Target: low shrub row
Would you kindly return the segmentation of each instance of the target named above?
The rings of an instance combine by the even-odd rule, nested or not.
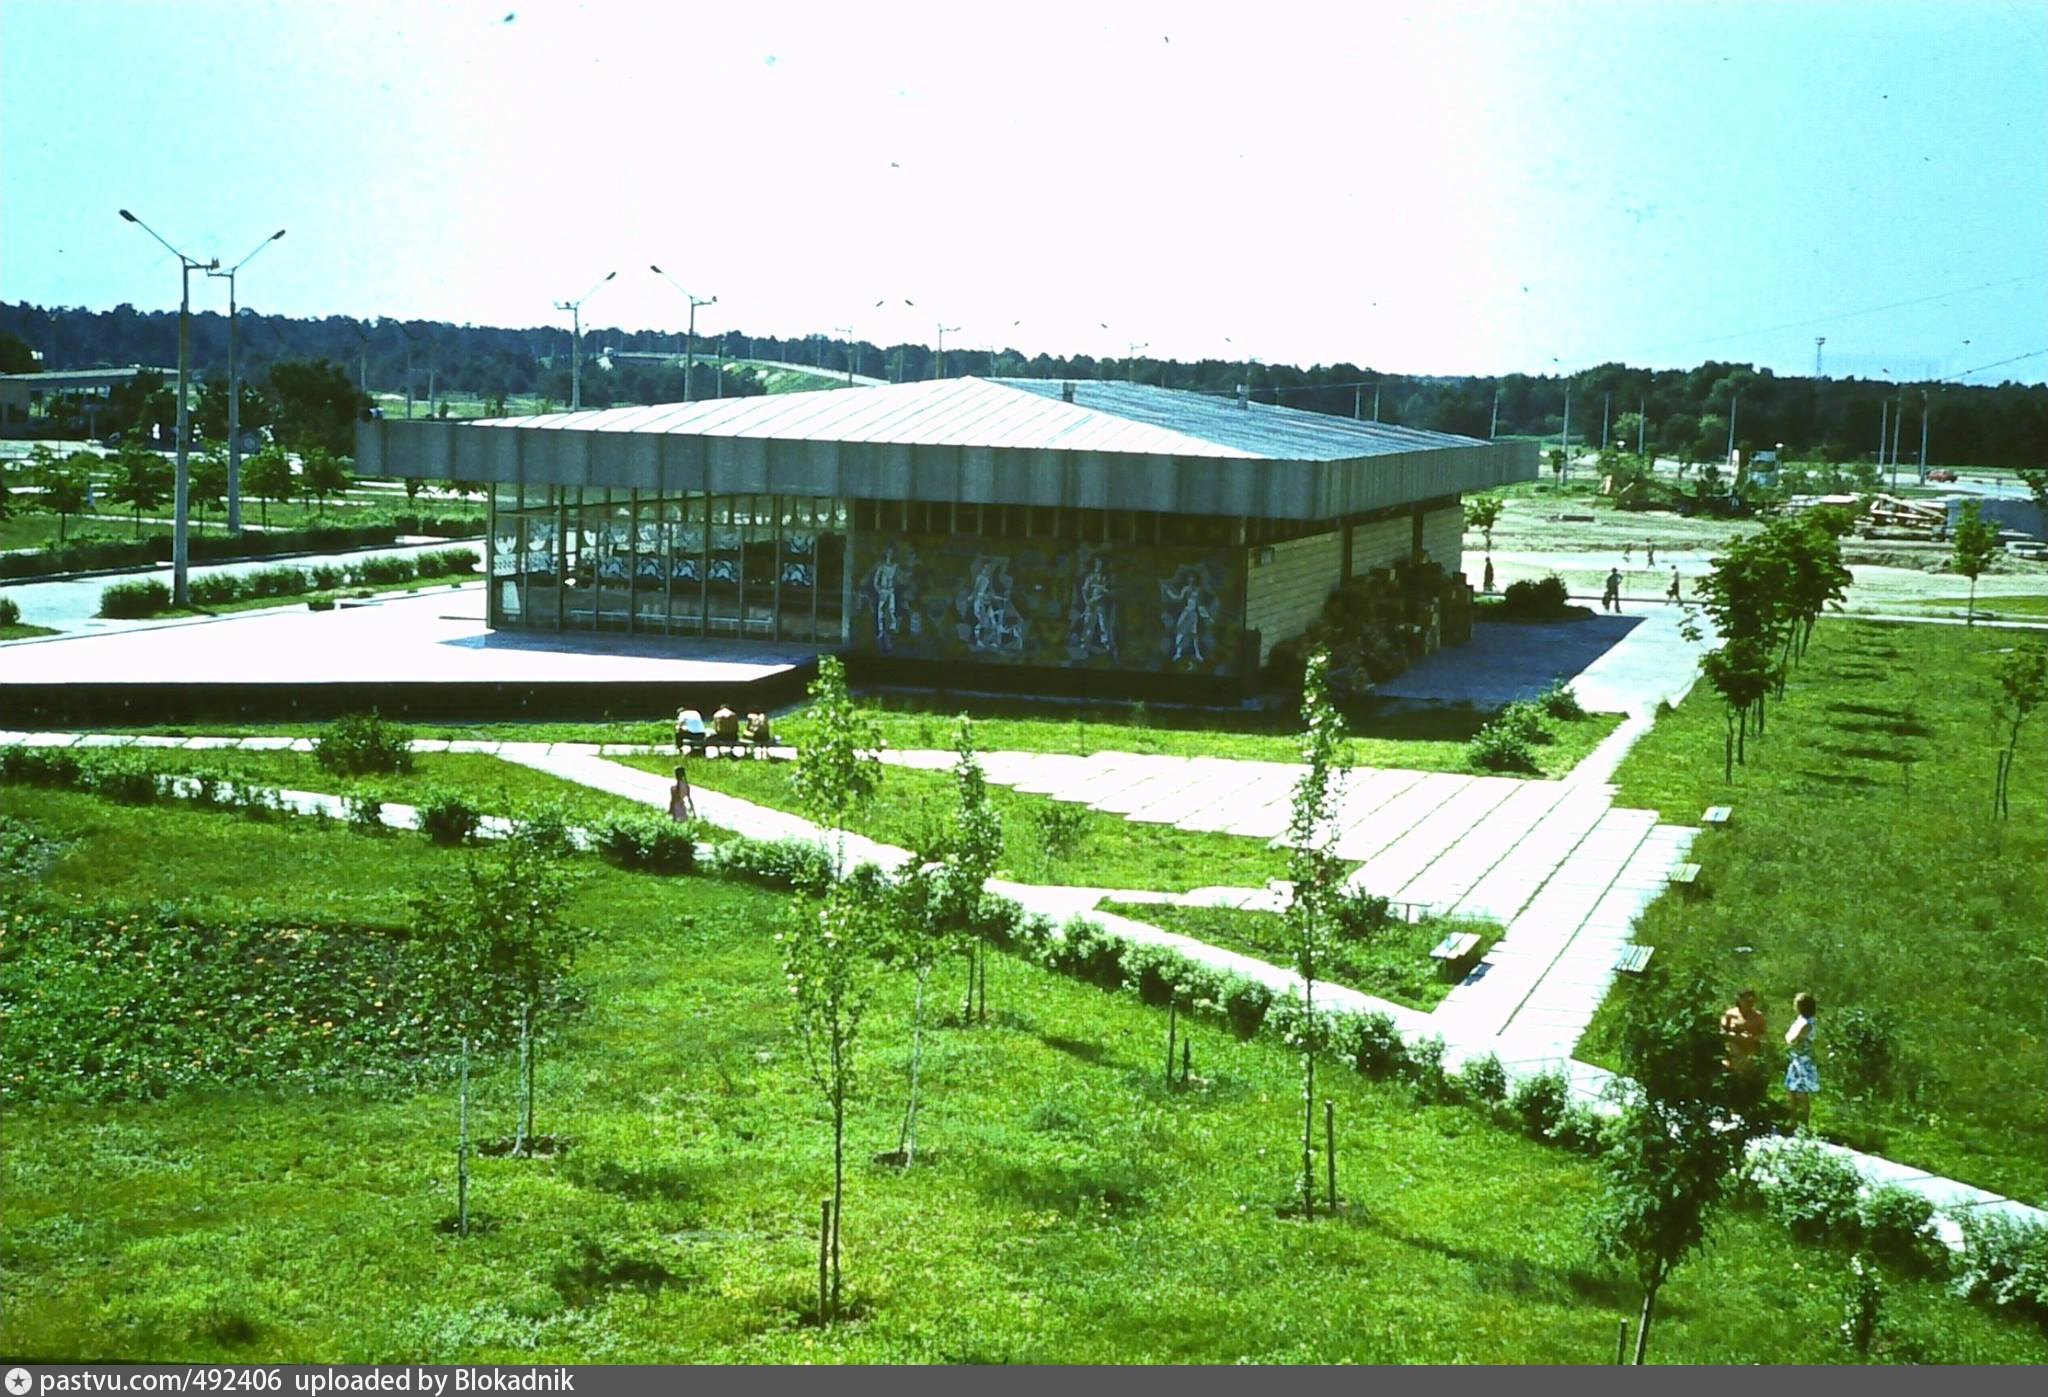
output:
[[[0,627],[19,625],[21,621],[21,613],[18,605],[12,598],[0,597]]]
[[[592,832],[600,855],[615,866],[631,870],[670,875],[692,873],[696,866],[696,836],[692,827],[651,813],[621,815],[608,818]]]
[[[274,819],[284,811],[276,791],[247,785],[218,770],[192,769],[174,775],[153,771],[146,763],[129,754],[89,752],[82,754],[68,748],[0,747],[0,783],[82,791],[127,804],[144,805],[172,799],[186,799],[205,808],[239,812],[251,818]]]
[[[1521,621],[1558,620],[1577,614],[1578,609],[1570,605],[1567,586],[1560,576],[1554,574],[1539,579],[1519,581],[1507,585],[1498,609],[1499,614],[1508,619]]]
[[[1946,1252],[1933,1230],[1934,1205],[1924,1196],[1893,1185],[1867,1188],[1857,1170],[1842,1156],[1810,1140],[1797,1139],[1773,1149],[1761,1157],[1748,1180],[1768,1212],[1799,1240],[1859,1247],[1896,1264],[1923,1269],[1940,1265]]]
[[[1557,680],[1535,699],[1511,702],[1498,711],[1469,742],[1466,755],[1471,764],[1483,770],[1535,774],[1540,770],[1534,749],[1553,743],[1556,738],[1545,720],[1576,721],[1587,716],[1574,693]]]
[[[195,533],[188,535],[188,560],[194,563],[228,561],[295,553],[330,552],[392,544],[400,532],[425,533],[429,530],[406,530],[383,522],[260,531],[250,530],[239,535]],[[136,539],[88,537],[43,549],[0,555],[0,580],[57,573],[146,567],[172,560],[172,539],[168,534]],[[482,520],[473,520],[459,533],[433,535],[455,537],[474,535],[482,531]]]
[[[195,606],[221,606],[241,601],[289,597],[353,586],[393,585],[418,580],[472,576],[480,558],[473,549],[429,550],[414,556],[375,556],[343,564],[322,564],[307,568],[280,566],[238,574],[214,573],[191,579],[190,592]],[[171,606],[170,589],[154,579],[139,579],[113,584],[102,591],[100,615],[112,619],[134,619],[159,614]]]
[[[348,715],[329,725],[312,743],[315,762],[324,770],[344,775],[382,774],[406,772],[412,768],[412,729],[385,721],[374,713],[369,715]]]

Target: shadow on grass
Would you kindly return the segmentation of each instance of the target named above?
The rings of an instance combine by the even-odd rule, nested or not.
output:
[[[1483,1291],[1522,1294],[1565,1291],[1576,1297],[1623,1308],[1640,1303],[1639,1289],[1623,1277],[1586,1265],[1557,1266],[1465,1246],[1436,1237],[1413,1233],[1390,1224],[1367,1210],[1361,1220],[1362,1225],[1399,1244],[1472,1267],[1474,1281]],[[1684,1313],[1667,1301],[1660,1301],[1660,1312],[1666,1316]]]
[[[1855,722],[1847,721],[1831,721],[1829,726],[1844,733],[1875,735],[1903,738],[1925,739],[1934,737],[1934,731],[1922,723],[1902,715],[1888,720]]]
[[[1877,782],[1866,776],[1833,772],[1824,772],[1811,769],[1801,769],[1798,774],[1804,779],[1818,784],[1854,788],[1870,788],[1876,786]]]

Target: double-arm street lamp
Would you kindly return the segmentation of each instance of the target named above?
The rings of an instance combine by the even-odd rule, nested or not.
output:
[[[717,305],[718,299],[715,295],[709,298],[700,298],[683,287],[657,265],[650,264],[650,270],[661,277],[686,298],[689,306],[688,325],[686,339],[686,368],[684,402],[692,401],[692,383],[694,364],[694,322],[696,310],[701,306]]]
[[[285,229],[278,229],[238,262],[224,271],[209,269],[208,276],[225,277],[229,284],[230,303],[228,315],[228,353],[230,374],[228,416],[227,526],[230,534],[239,534],[241,530],[240,470],[242,449],[239,416],[240,391],[236,348],[236,324],[237,320],[236,273],[268,246],[285,236]]]
[[[189,447],[188,431],[189,411],[187,395],[189,351],[189,273],[195,269],[209,272],[219,269],[218,257],[206,263],[185,255],[125,208],[119,211],[121,219],[140,227],[181,261],[181,295],[179,335],[173,541],[174,604],[180,608],[190,606],[188,575]]]
[[[561,301],[554,303],[557,311],[569,311],[572,315],[572,411],[580,409],[580,307],[593,295],[616,276],[616,271],[609,273],[581,297],[573,301]]]

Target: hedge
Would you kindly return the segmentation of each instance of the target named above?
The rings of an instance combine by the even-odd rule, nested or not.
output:
[[[222,606],[241,600],[291,597],[349,586],[393,585],[418,579],[473,576],[480,560],[475,549],[453,548],[426,551],[414,556],[374,556],[339,565],[321,564],[308,569],[281,565],[240,574],[215,573],[192,579],[189,587],[193,603],[200,606]],[[171,606],[170,592],[163,583],[147,578],[113,584],[103,591],[100,615],[117,619],[131,619],[158,614]]]
[[[330,552],[392,544],[401,530],[388,522],[369,525],[330,525],[291,530],[247,531],[239,535],[194,533],[188,536],[188,560],[194,563],[243,560],[285,553]],[[0,578],[15,578],[54,573],[136,568],[171,561],[173,540],[167,534],[140,539],[77,539],[51,548],[0,555]],[[466,532],[481,532],[480,521]]]

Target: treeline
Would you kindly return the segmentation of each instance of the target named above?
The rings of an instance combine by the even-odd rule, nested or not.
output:
[[[1570,436],[1590,448],[1620,438],[1623,417],[1642,412],[1648,446],[1665,454],[1687,454],[1717,440],[1724,449],[1732,410],[1737,445],[1751,451],[1783,445],[1795,457],[1874,461],[1882,427],[1901,413],[1896,438],[1901,460],[1917,460],[1925,415],[1930,463],[2014,466],[2048,465],[2048,386],[2013,383],[1989,386],[1784,377],[1740,363],[1712,360],[1691,369],[1650,370],[1609,363],[1571,376]],[[1556,376],[1453,377],[1387,374],[1349,363],[1307,367],[1214,360],[1104,359],[953,349],[945,354],[944,374],[1126,380],[1226,395],[1247,379],[1255,400],[1344,416],[1377,416],[1385,422],[1468,435],[1560,436],[1564,429],[1566,379]],[[244,314],[238,339],[245,374],[260,381],[277,362],[328,360],[369,391],[458,400],[461,411],[485,410],[515,395],[537,396],[558,409],[571,398],[567,327],[477,327],[425,321],[306,319]],[[176,313],[37,307],[23,303],[0,306],[0,347],[11,337],[42,352],[46,368],[172,364],[176,355]],[[932,378],[938,366],[931,346],[749,335],[735,330],[699,337],[695,397],[742,396],[760,389],[746,373],[720,372],[719,360],[742,357],[797,362],[830,377],[848,373],[898,382]],[[676,334],[594,327],[584,333],[582,399],[586,407],[683,399],[682,370],[656,362],[601,367],[604,351],[682,355],[684,339]],[[205,312],[193,318],[192,354],[202,380],[225,375],[225,317]]]

